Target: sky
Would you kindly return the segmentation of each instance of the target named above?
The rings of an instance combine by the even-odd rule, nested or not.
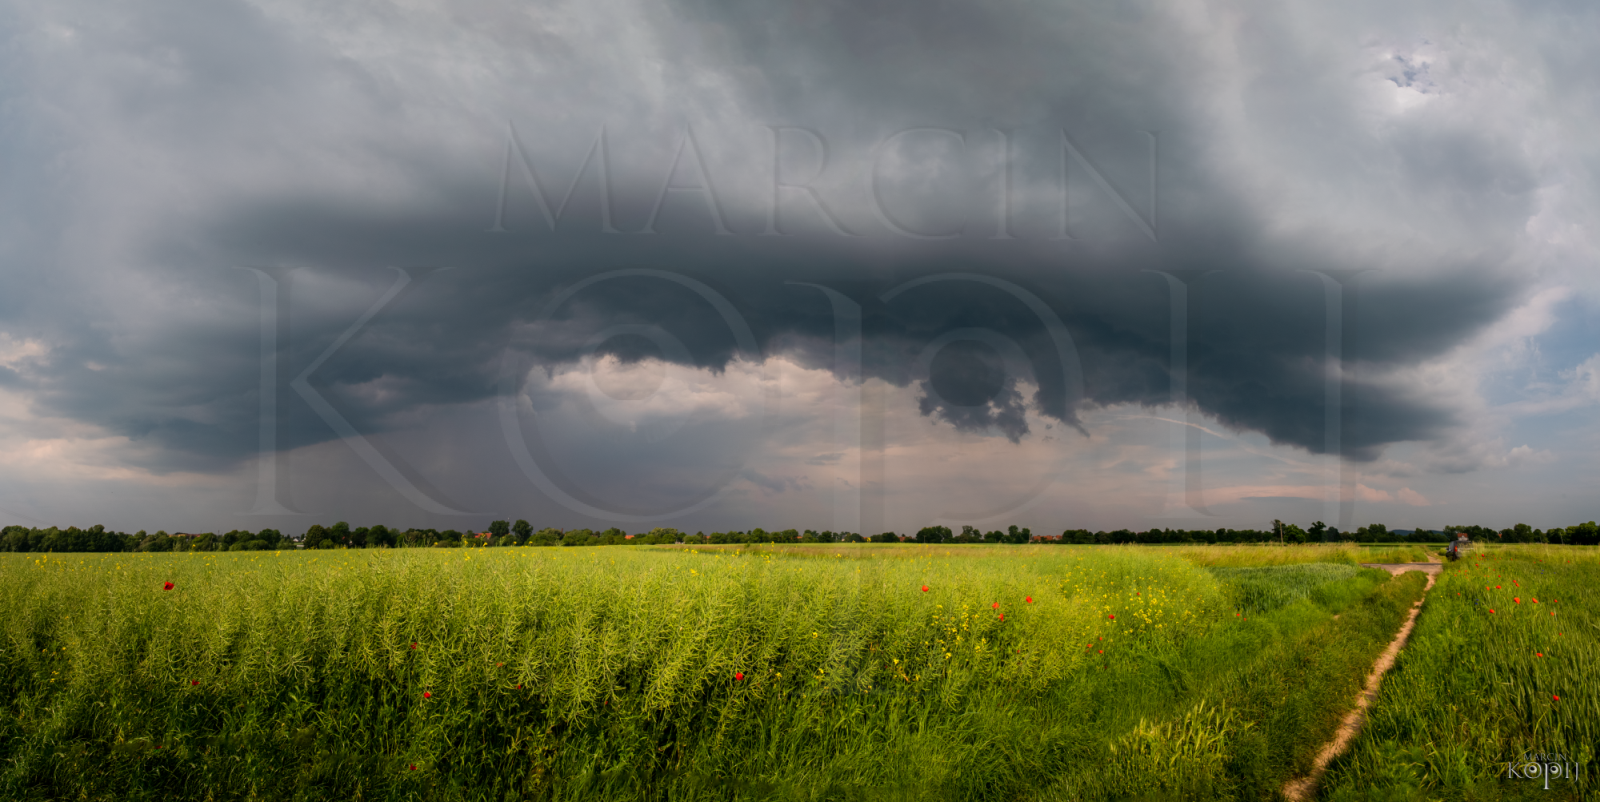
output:
[[[0,1],[0,518],[5,523],[177,531],[302,530],[314,523],[478,529],[499,518],[561,528],[913,531],[924,526],[1061,529],[1266,528],[1275,520],[1342,527],[1563,526],[1600,517],[1590,487],[1600,472],[1600,287],[1597,9],[1581,2],[1280,3],[1118,0],[995,3],[659,0],[141,3]]]

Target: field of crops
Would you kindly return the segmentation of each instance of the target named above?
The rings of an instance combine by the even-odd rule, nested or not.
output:
[[[1327,798],[1337,800],[1400,799],[1593,799],[1600,790],[1600,778],[1585,775],[1580,781],[1558,777],[1528,776],[1525,756],[1560,754],[1565,763],[1595,771],[1600,739],[1600,620],[1596,617],[1600,555],[1588,547],[1494,546],[1448,567],[1431,592],[1412,639],[1383,686],[1369,722],[1349,754],[1330,770]],[[1516,777],[1509,777],[1512,763],[1522,763]]]
[[[1354,567],[1369,557],[1354,547],[925,547],[892,544],[843,547],[479,549],[159,554],[0,555],[0,600],[6,611],[0,648],[0,797],[20,799],[1109,799],[1142,796],[1229,799],[1273,798],[1286,779],[1305,772],[1423,587],[1423,578]]]

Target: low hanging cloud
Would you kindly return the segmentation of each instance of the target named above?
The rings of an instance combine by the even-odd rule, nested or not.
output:
[[[0,382],[42,417],[72,420],[136,447],[107,447],[100,457],[155,474],[231,471],[261,453],[264,409],[274,416],[270,448],[289,452],[358,432],[376,434],[424,426],[432,413],[525,393],[531,405],[588,397],[599,420],[637,433],[649,449],[752,404],[695,381],[786,359],[855,387],[870,379],[917,391],[903,413],[1014,444],[1044,434],[1030,419],[1077,431],[1087,410],[1186,403],[1225,428],[1317,454],[1328,451],[1328,376],[1339,375],[1340,454],[1374,466],[1397,443],[1432,445],[1434,471],[1537,463],[1540,451],[1494,443],[1464,383],[1427,373],[1564,277],[1550,256],[1593,255],[1579,235],[1593,200],[1593,103],[1577,76],[1593,74],[1593,53],[1549,47],[1595,11],[1500,9],[1492,34],[1461,28],[1456,5],[1432,2],[1385,15],[1306,3],[1220,16],[1195,3],[1084,2],[1058,7],[775,1],[726,6],[704,3],[415,4],[379,15],[299,3],[216,2],[170,26],[89,0],[7,10],[22,35],[4,58],[5,161],[18,167],[0,193],[6,236],[0,238]],[[1526,412],[1576,409],[1590,397],[1582,368]],[[795,485],[726,469],[773,494]],[[626,461],[630,440],[596,441],[595,449]],[[752,378],[742,389],[766,398],[777,390]]]

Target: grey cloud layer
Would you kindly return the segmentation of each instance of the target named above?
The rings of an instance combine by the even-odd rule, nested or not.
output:
[[[94,3],[13,12],[38,26],[7,84],[9,130],[53,130],[20,139],[12,158],[69,168],[26,172],[47,202],[30,209],[14,186],[5,193],[10,226],[27,229],[7,247],[8,331],[49,341],[50,354],[4,375],[45,413],[90,422],[156,448],[127,456],[153,470],[222,468],[255,455],[258,441],[257,295],[245,265],[291,267],[278,442],[286,450],[336,436],[286,385],[391,285],[393,264],[417,279],[311,379],[359,432],[421,425],[430,410],[497,394],[507,347],[526,348],[526,365],[573,361],[606,326],[656,324],[680,339],[695,364],[720,370],[738,349],[714,308],[683,286],[643,276],[593,285],[544,322],[536,318],[561,287],[610,270],[650,269],[690,276],[727,297],[766,351],[832,367],[834,321],[823,294],[787,282],[828,284],[862,304],[866,375],[924,386],[921,413],[967,429],[1027,437],[1022,405],[1074,421],[1048,324],[995,286],[944,282],[883,302],[881,294],[916,277],[962,272],[1004,279],[1039,297],[1061,318],[1081,358],[1085,404],[1163,404],[1169,396],[1167,286],[1145,270],[1192,271],[1189,395],[1224,424],[1314,451],[1323,450],[1323,297],[1318,278],[1299,271],[1370,269],[1347,316],[1344,452],[1371,460],[1389,443],[1445,438],[1457,423],[1451,403],[1373,377],[1441,355],[1515,306],[1538,272],[1518,259],[1549,162],[1526,148],[1530,119],[1545,114],[1557,151],[1577,133],[1536,94],[1504,115],[1505,94],[1545,73],[1513,63],[1549,33],[1543,18],[1438,44],[1457,60],[1429,68],[1425,106],[1396,112],[1391,61],[1417,86],[1414,46],[1447,27],[1448,9],[1378,25],[1377,8],[1234,11],[1115,2],[1016,6],[790,3],[722,5],[686,2],[629,15],[629,4],[514,6],[485,3],[375,15],[225,4],[171,27],[155,16],[96,23]],[[602,235],[596,164],[577,180],[566,219],[549,233],[513,158],[502,232],[492,232],[509,119],[553,200],[567,192],[601,123],[607,126],[615,227],[638,232],[659,207],[658,234]],[[837,236],[800,189],[782,192],[791,237],[765,236],[773,162],[764,125],[806,126],[786,134],[779,169],[796,184],[827,163],[812,185],[852,237]],[[995,377],[1005,362],[979,347],[954,348],[930,378],[915,371],[928,342],[959,328],[987,329],[1025,354],[1031,375]],[[702,168],[717,185],[726,238],[695,191]],[[1068,163],[1072,241],[1058,240],[1061,163]],[[1149,195],[1145,130],[1160,132],[1157,191]],[[686,122],[693,122],[704,165],[689,150],[667,175]],[[996,239],[1001,194],[1009,182],[1012,239]],[[633,359],[655,352],[625,337],[602,349]],[[916,125],[953,129],[903,136],[894,149],[874,151],[890,134]],[[907,232],[964,232],[950,240],[906,237]],[[1064,129],[1085,159],[1061,156]],[[1011,172],[996,169],[1009,131]]]

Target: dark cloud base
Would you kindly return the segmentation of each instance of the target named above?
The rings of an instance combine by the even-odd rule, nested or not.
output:
[[[620,325],[654,326],[678,339],[691,364],[716,371],[735,358],[787,353],[808,366],[833,368],[835,321],[826,295],[797,281],[829,286],[861,306],[862,372],[901,387],[924,381],[920,413],[1015,440],[1027,434],[1023,406],[1070,424],[1084,405],[1161,405],[1169,402],[1169,307],[1165,280],[1145,270],[1205,272],[1226,258],[1163,243],[1111,260],[1064,245],[954,241],[930,245],[889,239],[618,237],[474,231],[467,220],[431,227],[398,221],[383,235],[374,223],[251,209],[215,230],[230,236],[180,256],[167,275],[230,313],[205,335],[179,319],[170,327],[175,364],[152,371],[148,354],[120,353],[95,336],[80,337],[36,372],[42,404],[157,447],[152,468],[217,468],[255,456],[259,429],[258,293],[251,275],[226,267],[233,264],[300,266],[283,272],[288,308],[279,342],[278,446],[287,450],[336,436],[288,385],[389,288],[398,274],[384,265],[406,265],[416,279],[308,377],[312,386],[358,431],[372,433],[409,425],[418,409],[485,400],[499,393],[507,349],[526,365],[571,363],[590,351],[635,361],[659,350],[633,335],[592,343],[595,333]],[[1324,451],[1324,300],[1319,278],[1290,268],[1237,263],[1189,280],[1188,393],[1201,410],[1228,425],[1317,453]],[[1342,346],[1346,368],[1380,372],[1433,358],[1512,308],[1515,288],[1482,269],[1464,269],[1432,282],[1371,275],[1360,280]],[[1388,443],[1437,438],[1452,424],[1447,401],[1354,378],[1343,385],[1343,451],[1351,459],[1373,460]],[[996,380],[995,364],[936,358],[937,375],[917,375],[919,357],[940,335],[969,328],[1015,344],[1029,374]],[[1004,289],[966,279],[923,284],[884,302],[883,294],[916,279],[947,274],[981,275],[1006,281],[1035,296],[1059,317],[1082,365],[1082,398],[1070,399],[1049,323]],[[688,286],[648,274],[591,283],[545,314],[553,298],[586,279],[621,270],[659,271],[691,279],[725,300],[754,337],[759,353],[744,354],[718,309]],[[316,295],[331,284],[345,288],[340,304]],[[363,245],[330,245],[353,228]],[[1019,378],[1039,388],[1030,400],[1019,397]],[[110,367],[87,371],[90,358]],[[172,415],[175,406],[204,414]]]

